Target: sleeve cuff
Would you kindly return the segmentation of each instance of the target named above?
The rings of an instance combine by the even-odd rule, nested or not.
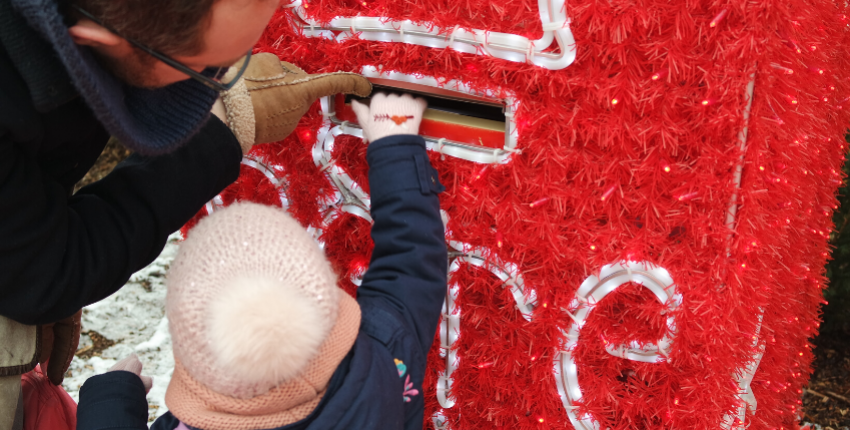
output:
[[[424,139],[420,136],[414,135],[395,135],[383,138],[371,143],[367,150],[367,160],[369,164],[369,177],[371,196],[372,200],[378,201],[382,198],[395,192],[410,190],[418,190],[424,195],[440,193],[445,190],[439,180],[438,172],[431,166],[427,153]]]
[[[127,371],[114,371],[89,378],[80,389],[80,399],[77,412],[77,430],[91,429],[120,428],[125,429],[147,428],[148,408],[144,386],[140,378],[136,375]]]

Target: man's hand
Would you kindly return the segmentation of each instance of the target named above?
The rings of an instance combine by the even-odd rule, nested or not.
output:
[[[143,365],[136,354],[132,354],[117,362],[106,372],[121,371],[127,371],[139,376],[147,393],[149,392],[152,386],[152,377],[141,375]]]
[[[357,74],[341,72],[311,75],[294,65],[279,60],[276,55],[269,53],[261,53],[252,56],[249,65],[240,81],[230,90],[222,94],[222,100],[226,109],[227,123],[239,140],[245,154],[255,144],[280,141],[287,137],[295,128],[301,118],[317,98],[340,93],[351,94],[366,97],[371,93],[371,84],[367,79]],[[231,68],[230,73],[235,73],[235,68]]]
[[[352,101],[352,107],[364,134],[365,140],[372,142],[389,135],[408,134],[417,135],[424,111],[427,106],[427,102],[420,98],[413,99],[408,93],[400,96],[394,94],[386,95],[379,93],[372,98],[369,106],[357,102],[356,100]]]
[[[54,385],[60,385],[77,349],[79,342],[81,327],[81,319],[82,309],[72,316],[55,323],[41,326],[41,352],[39,361],[45,374]]]

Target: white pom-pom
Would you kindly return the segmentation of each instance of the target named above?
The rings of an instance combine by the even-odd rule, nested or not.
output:
[[[247,383],[274,386],[299,374],[312,358],[316,356],[323,341],[330,331],[332,322],[322,317],[317,303],[298,287],[271,279],[254,277],[243,277],[232,280],[225,285],[221,294],[211,299],[206,315],[208,327],[207,332],[210,350],[215,355],[211,358],[219,369],[228,369],[229,374]]]

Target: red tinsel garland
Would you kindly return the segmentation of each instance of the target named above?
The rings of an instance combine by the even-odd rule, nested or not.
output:
[[[509,429],[571,428],[553,378],[553,360],[559,352],[577,287],[604,265],[624,260],[652,262],[668,270],[684,300],[675,311],[676,331],[668,360],[662,363],[641,363],[611,356],[603,343],[654,342],[666,332],[663,306],[644,288],[628,283],[601,301],[591,313],[574,352],[583,394],[579,413],[590,413],[603,429],[718,429],[724,415],[741,406],[735,376],[754,356],[753,340],[766,346],[751,387],[758,404],[755,415],[748,413],[746,423],[751,429],[792,429],[800,417],[801,391],[811,372],[812,351],[808,339],[817,334],[835,191],[841,183],[850,94],[846,4],[820,0],[696,2],[572,0],[566,5],[577,47],[576,62],[561,71],[445,49],[351,39],[342,42],[300,35],[290,11],[278,13],[256,50],[272,52],[310,72],[359,71],[363,65],[382,65],[385,70],[463,81],[474,88],[511,91],[521,104],[516,116],[521,151],[508,163],[483,169],[481,165],[432,153],[432,160],[448,190],[441,197],[453,240],[491,249],[503,260],[517,264],[527,287],[535,289],[539,304],[530,323],[521,317],[503,283],[486,270],[464,264],[451,280],[460,286],[461,330],[457,345],[461,362],[453,376],[454,408],[440,409],[433,390],[445,365],[436,340],[424,389],[427,428],[435,411],[441,410],[453,429]],[[311,18],[324,23],[337,16],[362,14],[429,22],[444,29],[475,28],[538,37],[541,29],[535,0],[410,2],[323,0],[307,2]],[[323,120],[317,104],[292,136],[279,143],[255,147],[251,155],[283,169],[290,212],[305,226],[323,226],[320,204],[335,192],[310,155]],[[322,230],[326,249],[346,289],[370,257],[367,221],[343,213]],[[244,170],[240,181],[223,194],[224,201],[251,200],[278,205],[277,192],[263,176]],[[355,138],[337,138],[333,157],[368,192],[363,148]],[[751,81],[755,90],[748,122],[744,119]],[[726,224],[731,207],[735,209],[733,230]],[[737,168],[743,168],[739,190],[735,182]],[[743,152],[738,135],[747,127]]]

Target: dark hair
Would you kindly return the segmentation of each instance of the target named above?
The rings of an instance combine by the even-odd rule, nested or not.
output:
[[[90,13],[112,28],[121,36],[132,38],[141,43],[167,55],[195,55],[204,48],[203,34],[210,23],[212,6],[218,0],[72,0],[72,2]]]

